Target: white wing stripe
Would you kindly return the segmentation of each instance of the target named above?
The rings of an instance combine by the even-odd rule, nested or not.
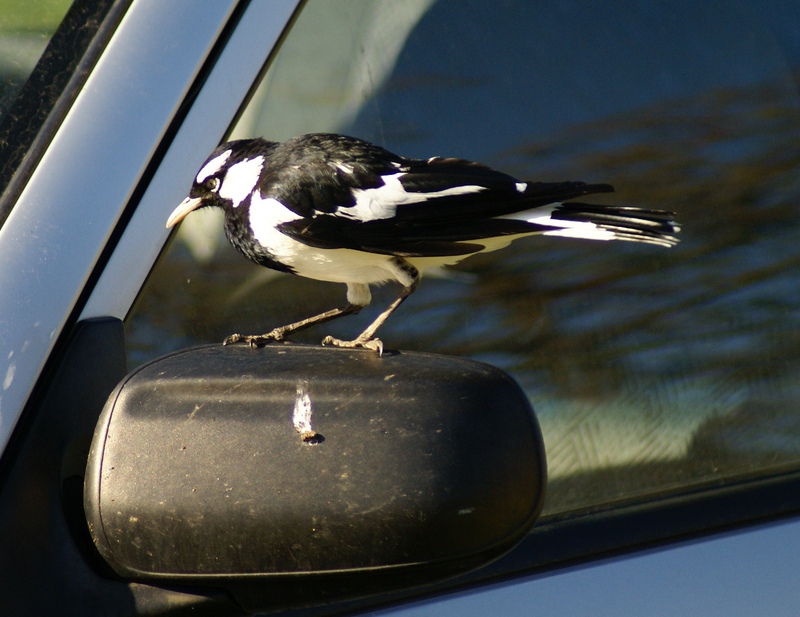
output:
[[[474,185],[461,185],[439,191],[425,192],[408,192],[399,180],[406,173],[400,172],[392,175],[381,176],[384,183],[381,187],[366,189],[353,189],[352,193],[356,201],[355,206],[339,208],[337,215],[364,222],[374,220],[392,218],[396,213],[397,207],[405,204],[420,203],[436,198],[473,193],[485,190],[485,187]]]

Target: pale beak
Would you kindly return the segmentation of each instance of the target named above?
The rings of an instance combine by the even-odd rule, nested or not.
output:
[[[171,214],[168,219],[166,225],[167,228],[171,228],[185,218],[190,213],[202,205],[202,198],[192,198],[188,197],[181,202],[181,203]]]

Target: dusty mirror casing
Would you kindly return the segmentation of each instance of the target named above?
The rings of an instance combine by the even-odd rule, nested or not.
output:
[[[546,474],[544,449],[538,424],[524,393],[508,375],[493,367],[464,359],[417,353],[376,354],[368,351],[284,345],[255,349],[214,345],[181,351],[146,364],[128,375],[110,397],[95,430],[85,481],[84,506],[93,540],[101,555],[119,576],[132,580],[229,588],[242,605],[252,610],[304,600],[323,601],[399,589],[472,569],[506,552],[528,532],[542,508]]]

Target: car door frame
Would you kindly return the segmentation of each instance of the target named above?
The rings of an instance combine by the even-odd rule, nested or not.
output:
[[[100,315],[124,318],[165,243],[169,232],[160,221],[168,214],[203,156],[221,140],[298,8],[298,0],[278,0],[268,3],[208,0],[178,0],[168,3],[146,0],[131,4],[0,230],[0,305],[3,315],[0,332],[6,356],[0,362],[3,379],[0,394],[0,451],[4,451],[50,358],[56,355],[77,320]]]

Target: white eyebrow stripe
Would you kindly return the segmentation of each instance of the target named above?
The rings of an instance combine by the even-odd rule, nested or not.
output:
[[[226,151],[209,161],[201,168],[196,177],[196,181],[199,185],[201,183],[219,171],[230,157],[232,153],[231,149]]]

